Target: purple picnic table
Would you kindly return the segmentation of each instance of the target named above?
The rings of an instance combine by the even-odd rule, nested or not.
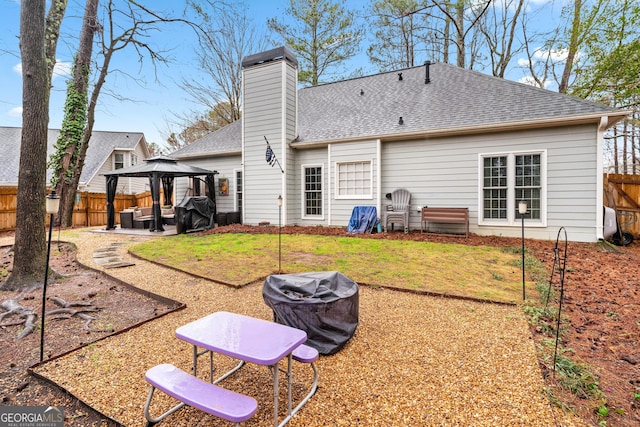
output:
[[[237,366],[215,381],[211,377],[211,382],[216,383],[229,376],[247,362],[268,366],[272,367],[274,390],[274,426],[278,426],[278,361],[287,358],[288,415],[279,426],[286,424],[292,415],[291,382],[291,352],[307,340],[307,335],[305,331],[276,323],[238,314],[220,311],[199,319],[180,327],[176,331],[176,337],[190,343],[194,346],[194,376],[197,371],[197,357],[207,352],[223,354],[241,361]],[[201,352],[197,351],[199,347],[205,350]],[[212,355],[209,362],[212,364]]]

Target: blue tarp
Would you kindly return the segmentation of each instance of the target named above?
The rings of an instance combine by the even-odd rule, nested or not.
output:
[[[377,211],[375,206],[354,206],[348,226],[347,232],[355,234],[362,233],[371,233],[378,223],[377,216]]]

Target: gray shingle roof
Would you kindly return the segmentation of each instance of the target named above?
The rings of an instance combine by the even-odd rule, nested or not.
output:
[[[395,134],[486,126],[525,121],[535,121],[566,116],[612,112],[611,108],[562,94],[456,67],[452,65],[436,63],[430,66],[430,83],[425,84],[425,66],[417,67],[303,89],[299,91],[299,143],[367,137],[378,137]],[[398,124],[401,116],[404,124]],[[397,76],[402,72],[402,80]]]
[[[394,135],[501,126],[519,123],[530,123],[565,118],[619,114],[619,110],[570,96],[456,67],[449,64],[435,63],[430,65],[430,83],[425,84],[426,68],[422,66],[300,89],[298,93],[298,137],[293,145],[365,138],[382,138]],[[172,154],[177,157],[183,157],[241,150],[241,137],[240,120],[215,132]],[[401,116],[404,124],[398,124]]]
[[[144,139],[144,134],[137,132],[125,132],[93,131],[80,180],[81,183],[85,183],[94,176],[115,149],[126,151],[135,149],[136,145]],[[18,179],[21,133],[21,128],[13,127],[0,127],[0,185],[8,185],[13,186],[17,185]],[[49,129],[47,145],[47,157],[54,152],[54,146],[60,131],[55,129]],[[50,171],[47,171],[47,183],[50,179]]]
[[[240,153],[241,149],[241,119],[230,124],[205,136],[198,140],[172,153],[171,156],[176,158],[195,157],[201,155],[227,153]]]

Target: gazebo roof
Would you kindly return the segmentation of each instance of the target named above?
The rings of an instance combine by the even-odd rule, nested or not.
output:
[[[155,174],[160,175],[167,175],[176,177],[185,176],[195,176],[211,174],[217,174],[217,171],[213,171],[180,163],[177,160],[167,156],[157,156],[145,160],[145,162],[129,167],[107,172],[101,175],[108,176],[139,177],[148,177]]]

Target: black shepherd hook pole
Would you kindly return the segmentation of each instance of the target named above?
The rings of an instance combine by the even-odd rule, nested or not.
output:
[[[555,250],[556,258],[554,261],[554,267],[557,263],[559,273],[560,291],[559,305],[557,318],[556,333],[555,345],[553,361],[553,371],[555,375],[558,344],[561,319],[562,305],[564,293],[564,277],[566,268],[567,250],[567,236],[565,228],[561,227],[558,232]],[[564,231],[564,253],[560,255],[559,245],[560,233]]]
[[[275,155],[266,137],[267,136],[264,136],[265,142],[266,140],[267,147],[265,155],[267,163],[273,167],[275,165],[273,164],[278,164],[279,168],[284,175],[284,171],[281,165]]]

